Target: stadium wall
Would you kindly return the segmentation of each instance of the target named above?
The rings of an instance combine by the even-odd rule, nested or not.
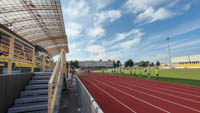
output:
[[[200,55],[192,55],[190,56],[185,56],[177,57],[173,57],[171,60],[173,65],[175,65],[175,68],[179,68],[179,69],[183,68],[181,69],[186,68],[200,68]]]

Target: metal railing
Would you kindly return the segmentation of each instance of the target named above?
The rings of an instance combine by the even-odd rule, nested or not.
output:
[[[60,86],[62,74],[65,73],[65,76],[67,76],[66,62],[66,58],[64,49],[62,49],[57,62],[55,67],[54,68],[54,69],[48,84],[48,113],[53,113],[54,111],[55,106],[58,105],[58,100],[59,102],[58,98],[59,84]],[[53,86],[53,85],[55,85],[54,89]]]
[[[76,81],[76,85],[78,96],[79,103],[80,107],[81,113],[104,113],[97,103],[86,88],[79,78],[78,76],[75,77]]]

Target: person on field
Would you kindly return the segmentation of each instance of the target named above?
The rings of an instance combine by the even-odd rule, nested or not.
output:
[[[156,79],[158,79],[159,75],[159,71],[158,67],[155,69]]]
[[[130,69],[129,72],[130,70],[130,75],[132,75],[132,68],[130,68]]]
[[[122,74],[122,69],[120,67],[120,74]]]
[[[139,73],[139,77],[141,77],[142,71],[141,73],[141,68],[140,66]]]
[[[149,80],[150,78],[150,68],[147,68],[147,74]]]
[[[147,68],[144,68],[144,72],[146,73],[147,72]]]
[[[134,74],[136,77],[136,67],[134,70]]]

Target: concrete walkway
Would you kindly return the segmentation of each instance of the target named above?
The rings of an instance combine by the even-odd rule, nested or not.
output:
[[[78,102],[77,94],[75,88],[73,88],[75,87],[71,88],[66,91],[64,91],[62,92],[61,101],[59,113],[80,113],[80,110]]]

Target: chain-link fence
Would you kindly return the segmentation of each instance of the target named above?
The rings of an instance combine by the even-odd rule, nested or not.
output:
[[[88,91],[80,80],[78,76],[75,77],[76,82],[76,86],[78,95],[78,98],[80,106],[81,113],[103,113],[103,112],[94,99]]]

